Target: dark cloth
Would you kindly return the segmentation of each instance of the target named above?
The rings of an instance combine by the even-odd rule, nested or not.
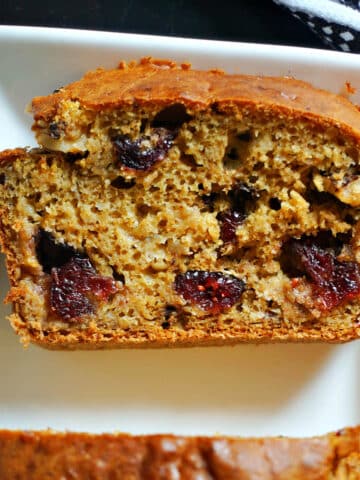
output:
[[[328,45],[335,49],[342,50],[346,52],[360,52],[360,0],[274,0],[278,5],[282,5],[291,11],[294,16],[302,21]]]

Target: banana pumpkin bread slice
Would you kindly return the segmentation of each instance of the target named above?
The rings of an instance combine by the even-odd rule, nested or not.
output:
[[[41,149],[5,151],[0,155],[0,228],[11,284],[8,300],[15,303],[11,323],[26,343],[30,341],[54,348],[91,348],[133,346],[168,346],[280,341],[346,341],[360,337],[360,111],[346,99],[293,79],[254,77],[192,70],[169,62],[147,59],[142,62],[88,73],[84,78],[50,95],[33,99],[34,128]]]
[[[275,438],[194,437],[166,435],[133,436],[122,434],[115,435],[107,434],[98,435],[75,433],[0,431],[0,479],[5,480],[37,480],[75,478],[79,480],[129,479],[146,480],[312,480],[356,480],[360,478],[360,428],[349,428],[328,435],[302,439],[281,437]]]

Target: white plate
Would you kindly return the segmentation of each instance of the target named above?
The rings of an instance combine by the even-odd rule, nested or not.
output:
[[[46,427],[99,432],[119,430],[137,433],[171,432],[183,434],[288,435],[311,435],[360,422],[360,341],[340,346],[318,345],[279,345],[145,351],[51,352],[34,347],[24,350],[5,319],[10,310],[0,306],[0,428],[41,429]],[[354,55],[324,51],[262,45],[230,43],[97,32],[15,27],[0,27],[0,123],[1,127],[0,148],[35,145],[30,130],[31,118],[23,113],[25,106],[33,96],[46,93],[81,76],[84,71],[101,65],[106,67],[115,66],[120,59],[132,59],[150,55],[191,62],[197,68],[220,67],[230,72],[295,76],[336,92],[342,91],[345,80],[360,89],[360,57]],[[0,293],[4,296],[8,287],[1,257]],[[353,99],[360,101],[359,95]]]

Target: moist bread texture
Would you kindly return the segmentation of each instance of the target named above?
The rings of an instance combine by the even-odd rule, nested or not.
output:
[[[165,480],[342,480],[356,480],[360,478],[360,428],[349,428],[328,435],[303,439],[285,438],[271,438],[187,437],[167,435],[133,436],[120,434],[116,435],[107,434],[97,435],[74,433],[0,431],[0,479],[5,480],[41,480],[67,478],[102,480],[108,479]]]
[[[15,304],[11,322],[26,344],[30,341],[52,348],[85,348],[232,344],[240,342],[303,341],[344,342],[360,336],[360,210],[360,111],[347,100],[294,79],[227,75],[219,71],[201,72],[166,61],[144,60],[137,64],[120,64],[118,69],[89,72],[83,79],[46,96],[33,99],[34,130],[41,149],[4,151],[0,157],[0,228],[11,284],[8,300]]]

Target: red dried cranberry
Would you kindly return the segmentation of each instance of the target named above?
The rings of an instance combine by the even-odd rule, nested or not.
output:
[[[95,308],[92,300],[107,301],[110,295],[114,294],[117,290],[116,284],[112,278],[104,277],[97,274],[89,259],[78,256],[74,256],[65,264],[58,268],[52,268],[51,273],[52,282],[50,299],[51,309],[65,321],[75,320],[84,315],[95,313]]]
[[[259,194],[253,187],[249,186],[242,182],[239,182],[233,186],[228,195],[231,202],[232,209],[238,212],[247,213],[254,207],[256,201],[259,197]]]
[[[153,129],[152,136],[144,135],[133,141],[126,135],[119,135],[113,138],[113,141],[119,162],[127,168],[144,171],[148,170],[158,161],[163,160],[173,143],[176,134],[163,128]]]
[[[220,238],[223,240],[224,244],[234,243],[236,240],[236,228],[243,222],[259,196],[257,192],[252,188],[241,182],[240,182],[231,189],[228,194],[231,204],[231,208],[227,210],[218,213],[216,218],[220,221]]]
[[[305,275],[312,286],[315,304],[322,311],[329,311],[334,308],[345,302],[360,296],[360,270],[359,266],[356,262],[348,261],[339,261],[336,257],[335,251],[339,248],[336,244],[337,239],[330,243],[325,244],[323,234],[316,237],[308,237],[298,240],[291,240],[283,246],[283,251],[285,251],[288,264],[287,270],[293,276]]]
[[[210,313],[215,314],[219,313],[233,306],[240,298],[245,288],[245,283],[233,275],[216,272],[190,270],[185,273],[177,275],[175,279],[175,291],[179,294],[186,300],[193,304],[197,304],[202,309]]]
[[[227,210],[218,213],[216,217],[220,223],[220,238],[223,240],[224,244],[232,243],[236,241],[236,230],[239,225],[246,219],[246,215],[237,211],[233,210]]]

